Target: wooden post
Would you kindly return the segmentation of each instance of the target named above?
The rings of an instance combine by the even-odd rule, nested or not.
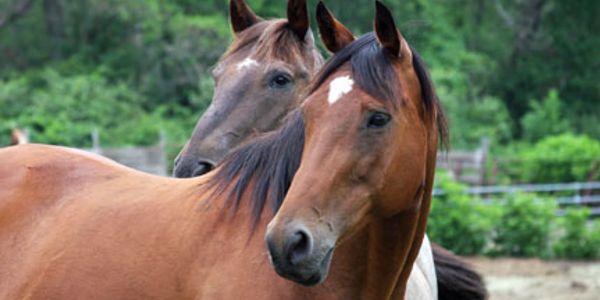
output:
[[[101,154],[102,152],[101,146],[100,143],[99,130],[96,128],[95,127],[91,134],[92,142],[92,150],[94,153]]]
[[[489,138],[485,137],[481,139],[480,148],[477,150],[476,155],[476,163],[478,166],[478,185],[482,185],[486,182],[485,178],[486,172],[486,164],[489,148]]]

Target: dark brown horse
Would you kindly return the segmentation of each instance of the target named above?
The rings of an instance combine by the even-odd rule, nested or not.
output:
[[[303,98],[303,92],[309,81],[322,65],[323,59],[315,46],[313,35],[309,28],[309,21],[305,0],[289,0],[287,11],[287,19],[281,19],[265,21],[255,15],[242,0],[231,0],[230,5],[231,24],[235,35],[234,42],[216,65],[213,72],[215,91],[211,104],[197,124],[193,134],[194,138],[189,141],[176,160],[174,171],[175,177],[192,177],[206,173],[219,163],[227,152],[244,141],[261,133],[273,130],[278,127],[286,114],[299,105]]]
[[[319,75],[309,98],[279,131],[260,138],[233,152],[215,172],[195,179],[179,180],[150,176],[79,151],[47,146],[27,145],[0,149],[0,276],[0,299],[11,299],[402,299],[423,239],[432,188],[439,130],[445,126],[429,80],[419,59],[397,31],[389,11],[378,3],[374,33],[340,44],[340,49]],[[431,296],[431,285],[409,285],[411,300]],[[269,259],[278,274],[301,284],[282,279],[270,268]],[[264,207],[269,207],[277,213],[274,218]]]
[[[315,47],[308,24],[305,1],[288,1],[288,25],[285,20],[265,21],[255,15],[243,1],[230,1],[231,21],[235,36],[234,43],[215,67],[215,94],[211,107],[198,122],[190,140],[177,159],[174,175],[178,177],[193,177],[207,172],[235,147],[246,142],[269,129],[278,127],[286,114],[301,104],[301,99],[308,82],[305,77],[313,77],[316,70],[315,65],[320,66],[322,59]],[[433,247],[441,299],[485,299],[485,289],[479,275],[469,268],[458,257],[446,255],[437,247]],[[321,6],[319,20],[325,36],[324,42],[331,52],[340,51],[339,45],[331,41],[340,40],[350,41],[355,38]],[[286,71],[279,80],[281,84],[260,84],[269,79],[274,67],[286,65]],[[327,29],[337,27],[342,29],[333,31]],[[285,49],[287,55],[279,53]],[[302,28],[295,32],[292,28]],[[281,73],[282,67],[276,72]]]

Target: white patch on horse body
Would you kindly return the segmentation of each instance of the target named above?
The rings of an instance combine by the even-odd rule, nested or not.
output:
[[[329,104],[331,105],[338,101],[342,96],[348,93],[352,90],[354,82],[350,76],[341,76],[331,81],[330,86],[329,92],[328,99]]]
[[[431,300],[438,299],[437,282],[432,251],[428,237],[425,235],[418,255],[415,261],[411,272],[408,279],[405,299],[410,300]]]
[[[256,60],[250,58],[246,58],[246,59],[237,65],[237,69],[239,70],[250,67],[255,66],[259,65],[258,64]]]

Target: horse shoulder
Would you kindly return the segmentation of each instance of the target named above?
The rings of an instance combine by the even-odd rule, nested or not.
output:
[[[6,228],[12,223],[25,222],[31,218],[37,220],[43,217],[50,211],[74,194],[85,186],[96,182],[119,177],[126,173],[126,169],[106,159],[93,155],[61,147],[37,145],[24,145],[6,148],[0,150],[0,212],[0,228]]]
[[[146,281],[152,282],[155,287],[147,292],[164,295],[165,299],[174,298],[176,287],[171,284],[174,268],[179,268],[175,257],[181,260],[181,255],[165,255],[182,247],[189,239],[178,235],[180,231],[195,233],[184,218],[195,213],[193,202],[184,200],[190,197],[196,181],[178,181],[137,172],[108,160],[76,150],[51,146],[27,145],[0,149],[0,218],[0,253],[10,254],[0,256],[0,299],[18,299],[51,291],[68,298],[86,298],[90,295],[97,293],[96,288],[109,296],[112,287],[132,285],[143,287]],[[64,283],[64,275],[69,273],[72,280]],[[96,278],[94,274],[103,274],[102,278]],[[67,294],[74,289],[78,294]],[[185,205],[190,206],[187,210],[181,209]]]

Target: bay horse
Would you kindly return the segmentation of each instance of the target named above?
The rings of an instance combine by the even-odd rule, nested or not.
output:
[[[249,143],[231,153],[215,171],[204,176],[186,180],[157,177],[132,170],[96,156],[65,148],[36,145],[25,145],[0,149],[0,292],[1,299],[294,299],[404,299],[408,277],[423,240],[433,181],[439,129],[446,128],[423,65],[396,29],[390,12],[378,2],[375,31],[345,45],[324,68],[303,106],[293,113],[281,129]],[[411,294],[418,299],[431,296],[431,291],[426,288]],[[270,206],[276,217],[263,211]],[[255,224],[254,230],[248,230],[248,224]]]
[[[231,0],[230,5],[230,19],[235,38],[233,43],[216,65],[213,74],[215,82],[215,93],[209,109],[199,120],[190,139],[175,160],[174,176],[184,178],[198,176],[210,171],[216,164],[220,163],[225,155],[234,148],[249,141],[257,136],[280,126],[286,114],[301,105],[306,88],[322,63],[324,59],[316,49],[310,28],[305,1],[288,1],[287,20],[276,20],[266,21],[259,17],[241,0]],[[440,295],[440,299],[484,299],[486,295],[485,287],[480,276],[457,257],[437,245],[433,245],[433,253]],[[332,41],[332,34],[342,35],[337,39],[355,40],[353,34],[331,15],[323,5],[319,4],[317,18],[321,31],[331,33],[322,35],[324,45],[332,52],[337,52],[341,49]],[[334,32],[327,30],[334,24],[340,28]]]

